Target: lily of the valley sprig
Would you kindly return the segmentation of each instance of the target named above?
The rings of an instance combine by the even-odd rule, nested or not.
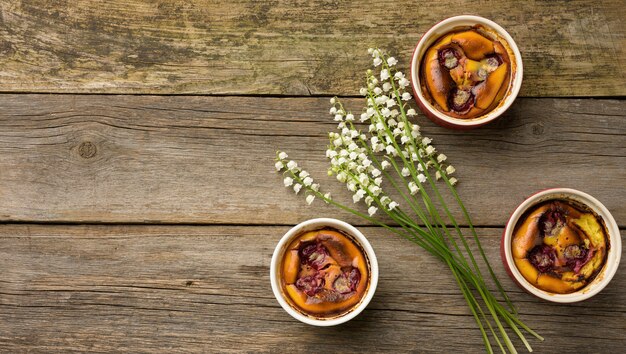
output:
[[[495,275],[484,253],[470,217],[455,188],[455,168],[447,162],[447,156],[434,147],[430,138],[423,136],[418,125],[410,120],[418,114],[409,106],[412,96],[406,89],[410,84],[402,72],[396,70],[397,59],[385,56],[379,49],[369,49],[375,69],[366,71],[366,86],[359,91],[366,99],[365,109],[357,117],[346,109],[337,97],[331,99],[330,114],[337,123],[337,130],[328,134],[329,142],[326,155],[330,163],[328,174],[336,177],[352,194],[352,200],[347,203],[336,202],[312,177],[284,152],[277,152],[275,169],[284,174],[284,184],[295,192],[305,194],[306,203],[311,204],[316,198],[359,216],[417,244],[442,261],[451,271],[476,321],[488,352],[493,352],[491,340],[503,351],[516,352],[506,327],[521,339],[529,351],[533,351],[520,328],[542,340],[542,338],[520,321],[514,308]],[[443,197],[444,192],[451,194],[461,210],[481,257],[475,257],[463,232]],[[490,277],[498,289],[502,303],[488,287],[480,269],[479,261],[485,265]],[[382,212],[387,218],[376,218]]]

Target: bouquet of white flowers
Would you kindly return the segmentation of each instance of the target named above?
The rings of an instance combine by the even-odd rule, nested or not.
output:
[[[304,189],[307,203],[312,203],[317,198],[361,217],[417,244],[446,264],[452,272],[481,332],[487,351],[493,352],[489,334],[503,352],[517,352],[504,326],[511,329],[523,342],[528,350],[533,351],[520,328],[542,340],[544,339],[520,321],[514,308],[487,260],[469,215],[454,187],[458,180],[451,176],[456,169],[447,162],[447,156],[437,151],[431,144],[432,140],[422,135],[419,126],[408,119],[417,113],[407,104],[413,97],[405,90],[410,84],[402,72],[396,70],[397,59],[387,56],[379,49],[370,49],[374,66],[380,71],[367,70],[367,86],[359,91],[366,98],[367,105],[358,118],[346,110],[338,98],[332,98],[330,113],[338,123],[338,132],[330,132],[326,156],[330,161],[329,174],[335,176],[353,195],[353,203],[365,202],[367,214],[335,201],[329,194],[323,192],[313,178],[284,152],[277,152],[275,168],[285,174],[284,184],[298,193]],[[443,194],[447,190],[459,205],[481,257],[474,256],[458,223],[444,200]],[[489,290],[479,267],[479,261],[485,265],[506,306]],[[393,223],[374,217],[382,210]],[[445,189],[440,191],[437,181],[442,181]],[[357,125],[368,127],[367,132],[360,130]]]

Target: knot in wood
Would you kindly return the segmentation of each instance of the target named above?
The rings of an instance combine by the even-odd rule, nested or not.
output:
[[[96,145],[89,141],[84,141],[86,142],[83,142],[79,145],[78,150],[79,154],[82,158],[89,159],[95,156],[96,154]]]
[[[532,134],[538,136],[543,134],[545,129],[544,128],[543,124],[539,123],[536,123],[532,125]]]

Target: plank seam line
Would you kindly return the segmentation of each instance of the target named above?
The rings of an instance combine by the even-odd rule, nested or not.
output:
[[[227,227],[291,227],[296,224],[284,223],[285,224],[277,223],[268,224],[260,223],[248,223],[244,224],[234,223],[219,223],[197,222],[125,222],[71,221],[35,221],[13,220],[7,220],[5,221],[0,221],[0,225],[35,225],[82,226],[204,226]],[[505,225],[472,225],[476,228],[503,228]],[[371,224],[365,224],[353,223],[352,225],[356,227],[379,227]],[[469,225],[458,225],[463,228],[469,228]],[[450,224],[445,227],[454,228],[454,225]],[[399,225],[391,224],[392,227],[399,227]]]
[[[0,225],[38,225],[45,226],[49,225],[64,226],[165,226],[180,226],[231,227],[291,227],[296,224],[287,223],[283,224],[279,223],[266,224],[260,223],[249,223],[245,224],[231,223],[216,223],[194,222],[110,222],[78,221],[33,221],[11,220],[0,221]],[[480,224],[474,224],[473,228],[494,229],[502,229],[506,225]],[[371,224],[365,224],[353,223],[352,225],[356,227],[379,227]],[[618,225],[619,231],[626,231],[626,225]],[[458,225],[462,228],[469,228],[469,225]],[[393,227],[399,227],[399,225],[393,224],[389,225]],[[450,228],[454,228],[454,225],[445,225]]]
[[[66,92],[44,91],[0,91],[0,95],[6,94],[17,95],[75,95],[92,96],[96,95],[105,96],[177,96],[186,97],[184,96],[198,97],[234,97],[267,98],[329,98],[333,97],[344,98],[364,98],[363,96],[357,95],[343,95],[321,94],[308,95],[270,94],[253,94],[231,93],[134,93],[90,92]],[[620,95],[612,96],[601,95],[597,96],[518,96],[519,98],[536,99],[603,99],[622,100],[626,99],[626,95]]]

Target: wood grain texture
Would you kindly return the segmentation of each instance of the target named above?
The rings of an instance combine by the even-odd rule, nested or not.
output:
[[[204,0],[98,1],[7,0],[0,2],[0,91],[89,93],[218,94],[344,95],[357,93],[361,84],[358,80],[370,64],[365,50],[373,45],[384,48],[400,59],[401,68],[407,69],[412,51],[420,37],[434,24],[448,17],[468,13],[490,18],[506,28],[519,45],[525,63],[522,96],[603,96],[626,95],[626,69],[621,59],[625,56],[626,39],[625,10],[621,0],[595,1],[586,0],[539,2],[492,1],[482,4],[459,0],[444,2],[401,0],[391,4],[379,1],[286,1]]]
[[[274,246],[288,227],[150,226],[118,226],[8,225],[0,225],[0,351],[13,352],[87,351],[94,352],[134,351],[139,352],[361,352],[365,349],[378,352],[482,352],[483,345],[477,328],[452,277],[444,266],[413,244],[375,228],[362,227],[379,258],[380,280],[376,294],[366,311],[347,324],[332,328],[315,328],[299,323],[282,310],[273,296],[269,280],[269,263]],[[605,291],[583,303],[556,306],[520,291],[505,274],[498,255],[500,228],[478,230],[488,256],[526,323],[543,335],[547,341],[529,340],[537,353],[586,352],[618,353],[626,346],[626,275],[623,265]],[[524,352],[522,344],[515,340],[519,352]]]
[[[326,98],[276,98],[46,95],[0,95],[0,220],[27,222],[85,222],[275,224],[288,225],[316,216],[336,216],[355,223],[362,221],[319,202],[307,207],[302,195],[295,195],[283,186],[281,176],[275,173],[273,159],[277,149],[284,149],[341,201],[352,205],[350,194],[332,178],[326,176],[327,162],[324,153],[327,143],[326,132],[335,129]],[[625,185],[626,181],[626,100],[520,99],[501,120],[482,129],[461,133],[439,128],[421,116],[417,117],[423,131],[456,167],[460,193],[478,225],[503,225],[516,206],[526,197],[541,189],[558,186],[577,188],[592,194],[605,204],[622,226],[626,225]],[[359,109],[362,99],[350,99],[345,102],[348,108]]]

